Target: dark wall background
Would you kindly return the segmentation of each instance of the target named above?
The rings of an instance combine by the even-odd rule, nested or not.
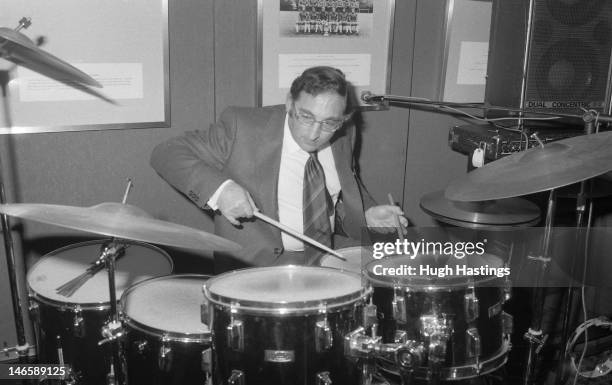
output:
[[[135,184],[128,201],[158,218],[210,231],[214,230],[210,219],[163,181],[148,165],[149,155],[154,146],[168,138],[210,124],[228,105],[256,105],[256,62],[257,0],[169,0],[171,127],[166,128],[27,134],[2,139],[12,141],[13,159],[3,152],[3,161],[14,167],[17,175],[6,183],[16,192],[14,201],[84,206],[122,199],[128,176]],[[415,225],[429,225],[432,221],[418,207],[420,197],[426,193],[443,188],[455,177],[466,170],[465,157],[451,151],[447,144],[447,131],[458,120],[443,114],[392,107],[387,111],[363,113],[363,132],[360,161],[362,178],[374,197],[384,203],[389,192],[402,204],[407,215]],[[437,99],[442,58],[444,1],[396,0],[392,50],[391,93]],[[37,257],[65,245],[93,236],[27,221],[23,226],[24,250],[30,265]],[[197,254],[169,250],[178,260],[177,267],[199,265],[205,270],[207,261]],[[10,310],[8,286],[4,288],[1,306]],[[2,280],[7,276],[2,257]],[[21,273],[24,262],[19,255]],[[11,318],[8,312],[2,318]]]

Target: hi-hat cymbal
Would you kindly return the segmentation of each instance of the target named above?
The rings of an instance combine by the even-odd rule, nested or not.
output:
[[[452,182],[445,191],[446,198],[456,201],[482,201],[515,197],[553,189],[588,179],[603,174],[612,170],[612,131],[574,137],[550,143],[538,148],[534,148],[505,157],[485,165]]]
[[[533,203],[521,198],[513,198],[475,202],[460,202],[448,200],[444,196],[444,191],[440,190],[425,195],[421,198],[420,205],[422,209],[436,220],[460,227],[478,229],[500,229],[506,227],[516,227],[531,226],[538,222],[540,217],[540,209]]]
[[[94,233],[108,236],[198,250],[236,251],[241,249],[240,245],[224,238],[185,226],[155,219],[143,210],[135,206],[110,202],[88,207],[82,207],[42,204],[0,204],[0,212],[8,215],[71,229]]]
[[[85,73],[60,59],[37,47],[28,37],[21,33],[8,28],[4,28],[0,27],[0,57],[54,79],[68,84],[74,82],[86,85],[98,87],[102,87],[100,83]]]

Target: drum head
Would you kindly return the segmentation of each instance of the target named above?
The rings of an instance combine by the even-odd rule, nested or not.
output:
[[[328,309],[354,303],[367,294],[368,290],[362,287],[360,276],[354,273],[324,267],[290,266],[269,267],[245,269],[223,274],[209,280],[205,285],[204,293],[208,300],[219,305],[228,306],[233,306],[245,311],[282,314],[316,312],[323,308]]]
[[[176,275],[151,279],[131,287],[124,295],[121,300],[121,308],[123,313],[127,318],[128,325],[135,325],[159,335],[167,332],[189,336],[209,334],[209,327],[201,322],[202,286],[209,277],[202,275]]]
[[[467,256],[461,259],[456,258],[451,255],[427,255],[419,254],[413,259],[408,255],[391,256],[371,262],[365,267],[368,280],[375,285],[384,286],[408,286],[417,290],[444,290],[455,287],[463,287],[472,282],[480,284],[501,278],[495,275],[469,274],[483,267],[489,272],[496,271],[504,266],[502,259],[493,255],[485,253],[484,254]],[[408,274],[411,267],[414,274]],[[446,273],[438,275],[439,270]],[[450,271],[454,274],[446,274]]]
[[[339,253],[347,260],[343,261],[333,255],[327,254],[321,258],[320,265],[326,267],[330,267],[344,270],[356,273],[361,273],[363,266],[373,260],[371,248],[357,246],[335,250]]]
[[[106,270],[100,271],[92,277],[70,297],[66,297],[57,293],[56,289],[84,272],[100,255],[100,248],[107,240],[97,240],[68,246],[52,252],[42,257],[28,272],[27,281],[30,289],[36,299],[55,305],[78,304],[83,308],[108,304],[110,300],[108,285],[108,275]],[[126,246],[124,255],[116,262],[115,276],[117,299],[130,286],[138,282],[157,276],[171,274],[173,267],[172,262],[168,254],[156,247],[144,243],[129,241],[122,241]]]

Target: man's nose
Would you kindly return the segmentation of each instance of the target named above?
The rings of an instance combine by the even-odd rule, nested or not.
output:
[[[313,141],[319,138],[321,133],[321,122],[315,122],[310,129],[309,134],[309,139]]]

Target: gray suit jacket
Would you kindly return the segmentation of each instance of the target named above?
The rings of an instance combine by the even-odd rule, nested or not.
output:
[[[206,203],[220,185],[229,177],[249,191],[258,208],[266,215],[278,220],[278,206],[277,191],[284,123],[286,113],[284,105],[260,108],[230,107],[223,112],[219,121],[206,130],[189,131],[183,136],[171,139],[157,146],[152,153],[151,165],[164,179],[203,209],[208,209]],[[220,215],[215,215],[215,234],[243,245],[243,249],[235,253],[215,253],[215,272],[220,272],[251,265],[263,266],[283,263],[282,258],[283,251],[280,230],[257,219],[243,222],[242,228],[236,228]],[[336,207],[336,222],[347,236],[360,241],[366,235],[362,191],[355,174],[353,151],[356,133],[354,125],[348,123],[332,138],[331,146],[342,190],[339,203]],[[367,200],[367,208],[375,203]]]

